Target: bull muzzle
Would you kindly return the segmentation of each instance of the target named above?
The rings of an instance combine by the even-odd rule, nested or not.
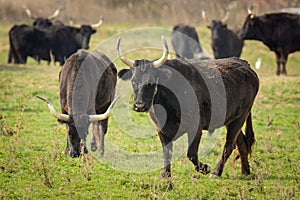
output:
[[[144,103],[135,103],[133,106],[133,110],[137,112],[146,112],[148,110],[145,105]]]
[[[108,118],[110,115],[112,111],[112,109],[115,104],[120,97],[116,97],[118,98],[115,98],[108,108],[105,113],[101,114],[89,115],[89,121],[92,122],[100,121]],[[35,96],[38,98],[42,100],[47,103],[49,109],[52,115],[56,118],[60,120],[68,122],[70,119],[69,115],[65,114],[58,113],[56,112],[54,107],[51,102],[47,99],[43,97],[39,96]]]

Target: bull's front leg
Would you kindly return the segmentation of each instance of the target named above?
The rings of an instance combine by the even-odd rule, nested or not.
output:
[[[164,161],[164,171],[161,173],[161,177],[165,178],[170,177],[171,177],[171,166],[172,152],[173,144],[172,140],[165,135],[160,131],[159,130],[159,134],[158,132],[162,145],[163,149]]]
[[[189,133],[188,136],[188,142],[189,146],[188,147],[188,151],[187,156],[192,163],[194,164],[195,168],[196,171],[201,173],[204,174],[208,174],[210,171],[210,167],[206,164],[199,162],[198,155],[198,151],[200,142],[202,135],[202,130],[200,130],[196,133]]]
[[[87,154],[88,154],[88,151],[86,147],[86,138],[82,139],[80,141],[80,155]]]

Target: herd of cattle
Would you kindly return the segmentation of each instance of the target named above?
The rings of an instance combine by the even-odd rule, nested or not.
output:
[[[10,47],[8,57],[8,63],[14,62],[16,64],[25,64],[28,56],[32,57],[38,61],[42,60],[51,61],[52,54],[55,62],[59,62],[62,66],[64,63],[66,58],[67,58],[79,49],[89,49],[89,42],[92,34],[96,33],[95,28],[101,25],[102,21],[101,19],[97,24],[69,26],[65,25],[60,21],[51,21],[57,16],[59,12],[58,10],[52,15],[46,18],[32,16],[30,11],[27,9],[27,14],[34,19],[33,26],[24,25],[14,25],[9,32],[9,39]]]
[[[181,24],[175,26],[172,35],[172,43],[177,59],[169,59],[169,50],[166,40],[162,36],[163,46],[162,58],[152,61],[146,59],[130,60],[123,55],[120,48],[121,38],[118,39],[116,48],[118,57],[130,68],[118,71],[116,67],[108,57],[96,50],[89,52],[77,49],[87,48],[91,35],[96,32],[91,25],[83,25],[79,28],[64,25],[58,22],[54,23],[48,18],[35,18],[34,26],[21,25],[15,26],[9,31],[10,40],[9,63],[13,59],[15,63],[26,63],[26,57],[30,56],[38,60],[46,60],[50,62],[51,54],[63,66],[59,76],[60,101],[62,113],[57,113],[51,103],[43,97],[38,97],[47,103],[52,115],[61,122],[66,124],[68,129],[68,137],[66,151],[71,157],[78,157],[83,153],[87,153],[86,140],[90,123],[93,123],[93,138],[91,142],[91,150],[104,154],[104,137],[107,131],[108,118],[116,101],[115,94],[115,87],[118,77],[123,80],[130,80],[133,88],[134,97],[133,110],[137,112],[148,112],[155,125],[163,147],[164,165],[163,177],[171,177],[171,162],[173,146],[173,142],[187,132],[188,138],[188,149],[187,156],[194,165],[196,171],[206,174],[211,172],[209,165],[200,162],[198,158],[198,151],[203,129],[212,132],[219,127],[226,126],[227,130],[226,139],[220,161],[211,173],[211,177],[217,177],[221,176],[226,162],[233,150],[237,146],[241,162],[241,170],[243,175],[251,174],[248,158],[255,140],[252,124],[251,110],[259,88],[259,78],[247,62],[238,58],[242,51],[244,39],[260,40],[276,53],[278,69],[277,74],[286,74],[285,66],[288,54],[300,50],[300,16],[295,14],[281,13],[268,14],[256,17],[250,12],[240,33],[229,30],[223,22],[215,20],[207,27],[211,29],[212,45],[215,59],[211,59],[204,54],[194,27]],[[162,115],[161,105],[167,113]],[[241,130],[245,123],[245,134]]]
[[[300,50],[300,18],[298,14],[286,13],[273,13],[255,17],[251,10],[248,10],[249,14],[241,30],[229,30],[224,20],[212,20],[211,25],[207,26],[211,31],[211,45],[215,59],[231,57],[240,57],[244,44],[244,40],[258,40],[264,43],[270,50],[275,52],[276,56],[277,68],[276,75],[287,74],[286,69],[286,63],[288,59],[288,54]],[[58,62],[63,66],[65,59],[80,49],[88,49],[91,36],[96,32],[95,28],[101,25],[102,19],[97,24],[69,26],[65,25],[59,20],[53,20],[59,13],[58,9],[50,17],[33,17],[29,9],[25,9],[28,16],[34,19],[33,26],[24,25],[14,25],[9,32],[9,39],[10,47],[8,57],[8,63],[22,64],[26,63],[28,56],[32,57],[38,61],[42,60]],[[172,38],[172,44],[177,57],[181,57],[189,59],[199,58],[202,59],[211,59],[203,53],[197,33],[193,26],[183,24],[179,24],[173,27]]]

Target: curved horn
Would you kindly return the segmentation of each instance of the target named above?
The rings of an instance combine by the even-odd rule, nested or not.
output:
[[[101,18],[98,23],[95,24],[91,24],[92,29],[93,28],[96,28],[100,26],[103,22],[102,18]]]
[[[228,20],[229,15],[229,11],[227,11],[225,16],[221,19],[221,22],[224,23]]]
[[[120,58],[123,63],[127,65],[131,68],[133,67],[134,61],[131,60],[122,55],[120,47],[120,42],[121,38],[119,37],[117,41],[117,49],[116,47],[118,57]]]
[[[249,15],[252,15],[253,13],[253,4],[248,4],[247,9]]]
[[[105,113],[101,114],[91,115],[89,115],[89,121],[91,122],[100,121],[108,118],[111,113],[113,107],[117,101],[120,97],[116,97],[118,98],[115,98],[108,108]]]
[[[60,11],[58,8],[53,14],[47,17],[49,20],[52,20],[58,16]]]
[[[73,27],[79,28],[82,26],[79,24],[75,24],[72,18],[70,18],[69,25]]]
[[[51,102],[48,100],[40,96],[35,96],[38,98],[42,100],[47,103],[51,113],[54,117],[63,121],[69,121],[69,115],[64,114],[60,114],[56,112]]]
[[[29,18],[35,19],[34,15],[33,17],[31,11],[27,8],[25,8],[25,11]]]
[[[164,52],[163,50],[163,54],[161,58],[153,62],[153,64],[155,67],[159,67],[160,65],[164,64],[164,63],[168,58],[169,51],[168,50],[168,46],[166,41],[163,35],[160,37],[162,37]]]

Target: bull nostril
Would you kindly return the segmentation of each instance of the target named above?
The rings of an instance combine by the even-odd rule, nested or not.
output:
[[[137,111],[143,110],[144,107],[145,109],[145,105],[142,103],[135,103],[134,106],[134,110]]]

